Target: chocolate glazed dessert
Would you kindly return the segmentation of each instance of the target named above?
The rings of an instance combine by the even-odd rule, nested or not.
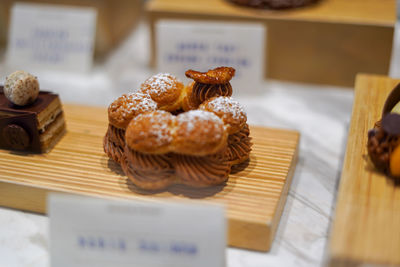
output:
[[[375,123],[374,128],[368,132],[368,140],[367,147],[369,156],[372,162],[377,169],[396,179],[400,179],[400,83],[391,92],[386,100],[383,110],[381,119]]]
[[[4,95],[2,86],[0,86],[0,129],[1,133],[0,144],[0,148],[27,151],[38,153],[48,152],[58,141],[66,131],[64,116],[62,110],[60,101],[57,95],[50,92],[42,91],[40,92],[36,101],[31,105],[24,107],[18,107],[9,102]]]
[[[22,71],[18,71],[10,75],[6,81],[5,86],[0,86],[0,148],[12,150],[25,151],[40,153],[48,152],[61,138],[66,131],[64,116],[61,103],[57,94],[39,90],[37,81],[31,79],[36,78]],[[34,90],[30,85],[34,85]]]

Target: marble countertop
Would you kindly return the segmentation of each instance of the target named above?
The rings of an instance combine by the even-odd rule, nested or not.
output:
[[[240,96],[236,97],[246,108],[250,124],[298,130],[301,134],[299,159],[279,226],[271,251],[267,253],[256,252],[232,248],[227,249],[227,267],[261,266],[321,266],[326,259],[326,248],[334,212],[335,200],[346,143],[348,126],[351,114],[353,95],[351,88],[343,88],[271,81],[266,81],[262,86],[262,94],[255,96]],[[39,74],[42,88],[54,88],[61,96],[61,101],[105,106],[122,93],[136,87],[154,71],[146,66],[149,55],[148,42],[148,27],[143,24],[131,35],[127,41],[104,62],[96,65],[90,73],[84,75],[43,72]],[[0,207],[0,267],[25,266],[49,266],[48,217]],[[391,71],[392,76],[399,76],[400,64],[393,64]],[[400,62],[400,57],[396,51],[393,56],[393,62]],[[5,77],[8,71],[0,67],[0,77]],[[397,26],[395,48],[399,47]]]

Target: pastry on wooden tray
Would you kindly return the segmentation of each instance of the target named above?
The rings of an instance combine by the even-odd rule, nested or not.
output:
[[[58,95],[53,93],[39,90],[39,85],[37,78],[26,72],[22,71],[17,71],[7,76],[4,86],[0,86],[0,148],[5,149],[43,153],[48,152],[61,138],[66,131],[64,116],[61,103]]]
[[[256,8],[271,8],[275,9],[290,8],[294,8],[303,6],[311,4],[318,1],[319,0],[229,0],[232,2],[236,4],[244,6],[248,6]]]
[[[145,81],[137,92],[121,96],[108,107],[109,126],[104,139],[104,150],[109,157],[121,165],[122,169],[131,181],[139,188],[151,190],[163,189],[173,184],[183,184],[195,187],[203,187],[223,184],[228,178],[232,166],[243,162],[249,158],[252,144],[245,111],[239,103],[231,98],[232,92],[232,87],[229,82],[234,75],[235,69],[228,67],[220,67],[204,73],[190,70],[185,75],[196,80],[186,86],[171,74],[156,74]]]
[[[400,179],[400,85],[399,83],[389,95],[385,103],[382,114],[382,118],[376,122],[374,128],[368,132],[368,153],[372,162],[377,169],[396,179]]]

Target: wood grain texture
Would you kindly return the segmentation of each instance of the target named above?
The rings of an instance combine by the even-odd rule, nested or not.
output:
[[[109,159],[103,152],[102,141],[108,125],[106,109],[102,108],[73,105],[64,105],[68,132],[50,153],[42,155],[23,154],[0,150],[0,205],[14,208],[42,213],[46,213],[46,193],[51,192],[65,192],[83,195],[147,200],[164,198],[206,201],[225,205],[228,221],[228,244],[232,246],[263,251],[269,250],[282,212],[297,160],[299,137],[299,133],[294,131],[255,127],[250,128],[254,143],[250,161],[246,167],[230,175],[227,185],[203,189],[195,189],[184,186],[174,186],[165,191],[150,194],[136,189],[123,173],[119,166]]]
[[[363,263],[382,265],[400,265],[400,186],[391,179],[376,170],[368,159],[367,154],[367,133],[381,117],[382,108],[389,93],[400,81],[381,76],[361,74],[356,77],[355,96],[346,152],[340,184],[334,224],[332,229],[330,245],[330,266],[358,266]]]
[[[216,21],[225,22],[256,22],[264,24],[267,30],[267,43],[265,47],[265,77],[275,79],[322,84],[328,84],[353,87],[356,74],[360,72],[381,74],[385,74],[389,72],[394,27],[396,20],[396,0],[322,0],[317,4],[297,9],[281,10],[261,10],[237,6],[226,0],[206,0],[202,1],[192,0],[154,0],[148,2],[146,7],[151,27],[152,65],[155,66],[157,57],[155,47],[156,40],[155,25],[160,19],[172,19]]]

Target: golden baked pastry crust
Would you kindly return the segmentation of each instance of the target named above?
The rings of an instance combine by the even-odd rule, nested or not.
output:
[[[115,127],[125,129],[131,120],[136,116],[142,113],[155,110],[157,109],[157,103],[150,98],[147,94],[136,92],[137,93],[125,94],[118,98],[110,105],[108,109],[108,113],[109,123]]]
[[[173,143],[174,145],[174,152],[183,154],[201,156],[213,154],[225,147],[228,134],[225,126],[221,120],[217,116],[210,112],[198,110],[192,110],[178,115],[176,119],[176,126]]]
[[[158,154],[162,154],[172,152],[190,155],[202,156],[213,154],[222,149],[226,146],[228,134],[223,121],[211,112],[199,110],[192,110],[175,116],[165,111],[155,111],[142,114],[132,119],[126,130],[125,138],[128,146],[133,149],[143,153]]]
[[[163,154],[171,151],[171,144],[173,140],[172,130],[175,123],[175,116],[168,112],[159,110],[138,115],[138,116],[131,120],[126,130],[126,140],[127,144],[130,148],[144,153]]]
[[[146,94],[150,96],[152,100],[156,102],[159,110],[173,111],[179,109],[181,105],[181,95],[184,88],[184,84],[171,74],[165,73],[160,73],[149,78],[141,85],[140,92]]]
[[[233,134],[239,132],[243,128],[247,121],[247,117],[246,113],[240,103],[234,100],[230,97],[219,96],[209,99],[202,103],[199,107],[200,110],[205,110],[213,113],[223,120],[223,121],[228,127],[228,133]]]

